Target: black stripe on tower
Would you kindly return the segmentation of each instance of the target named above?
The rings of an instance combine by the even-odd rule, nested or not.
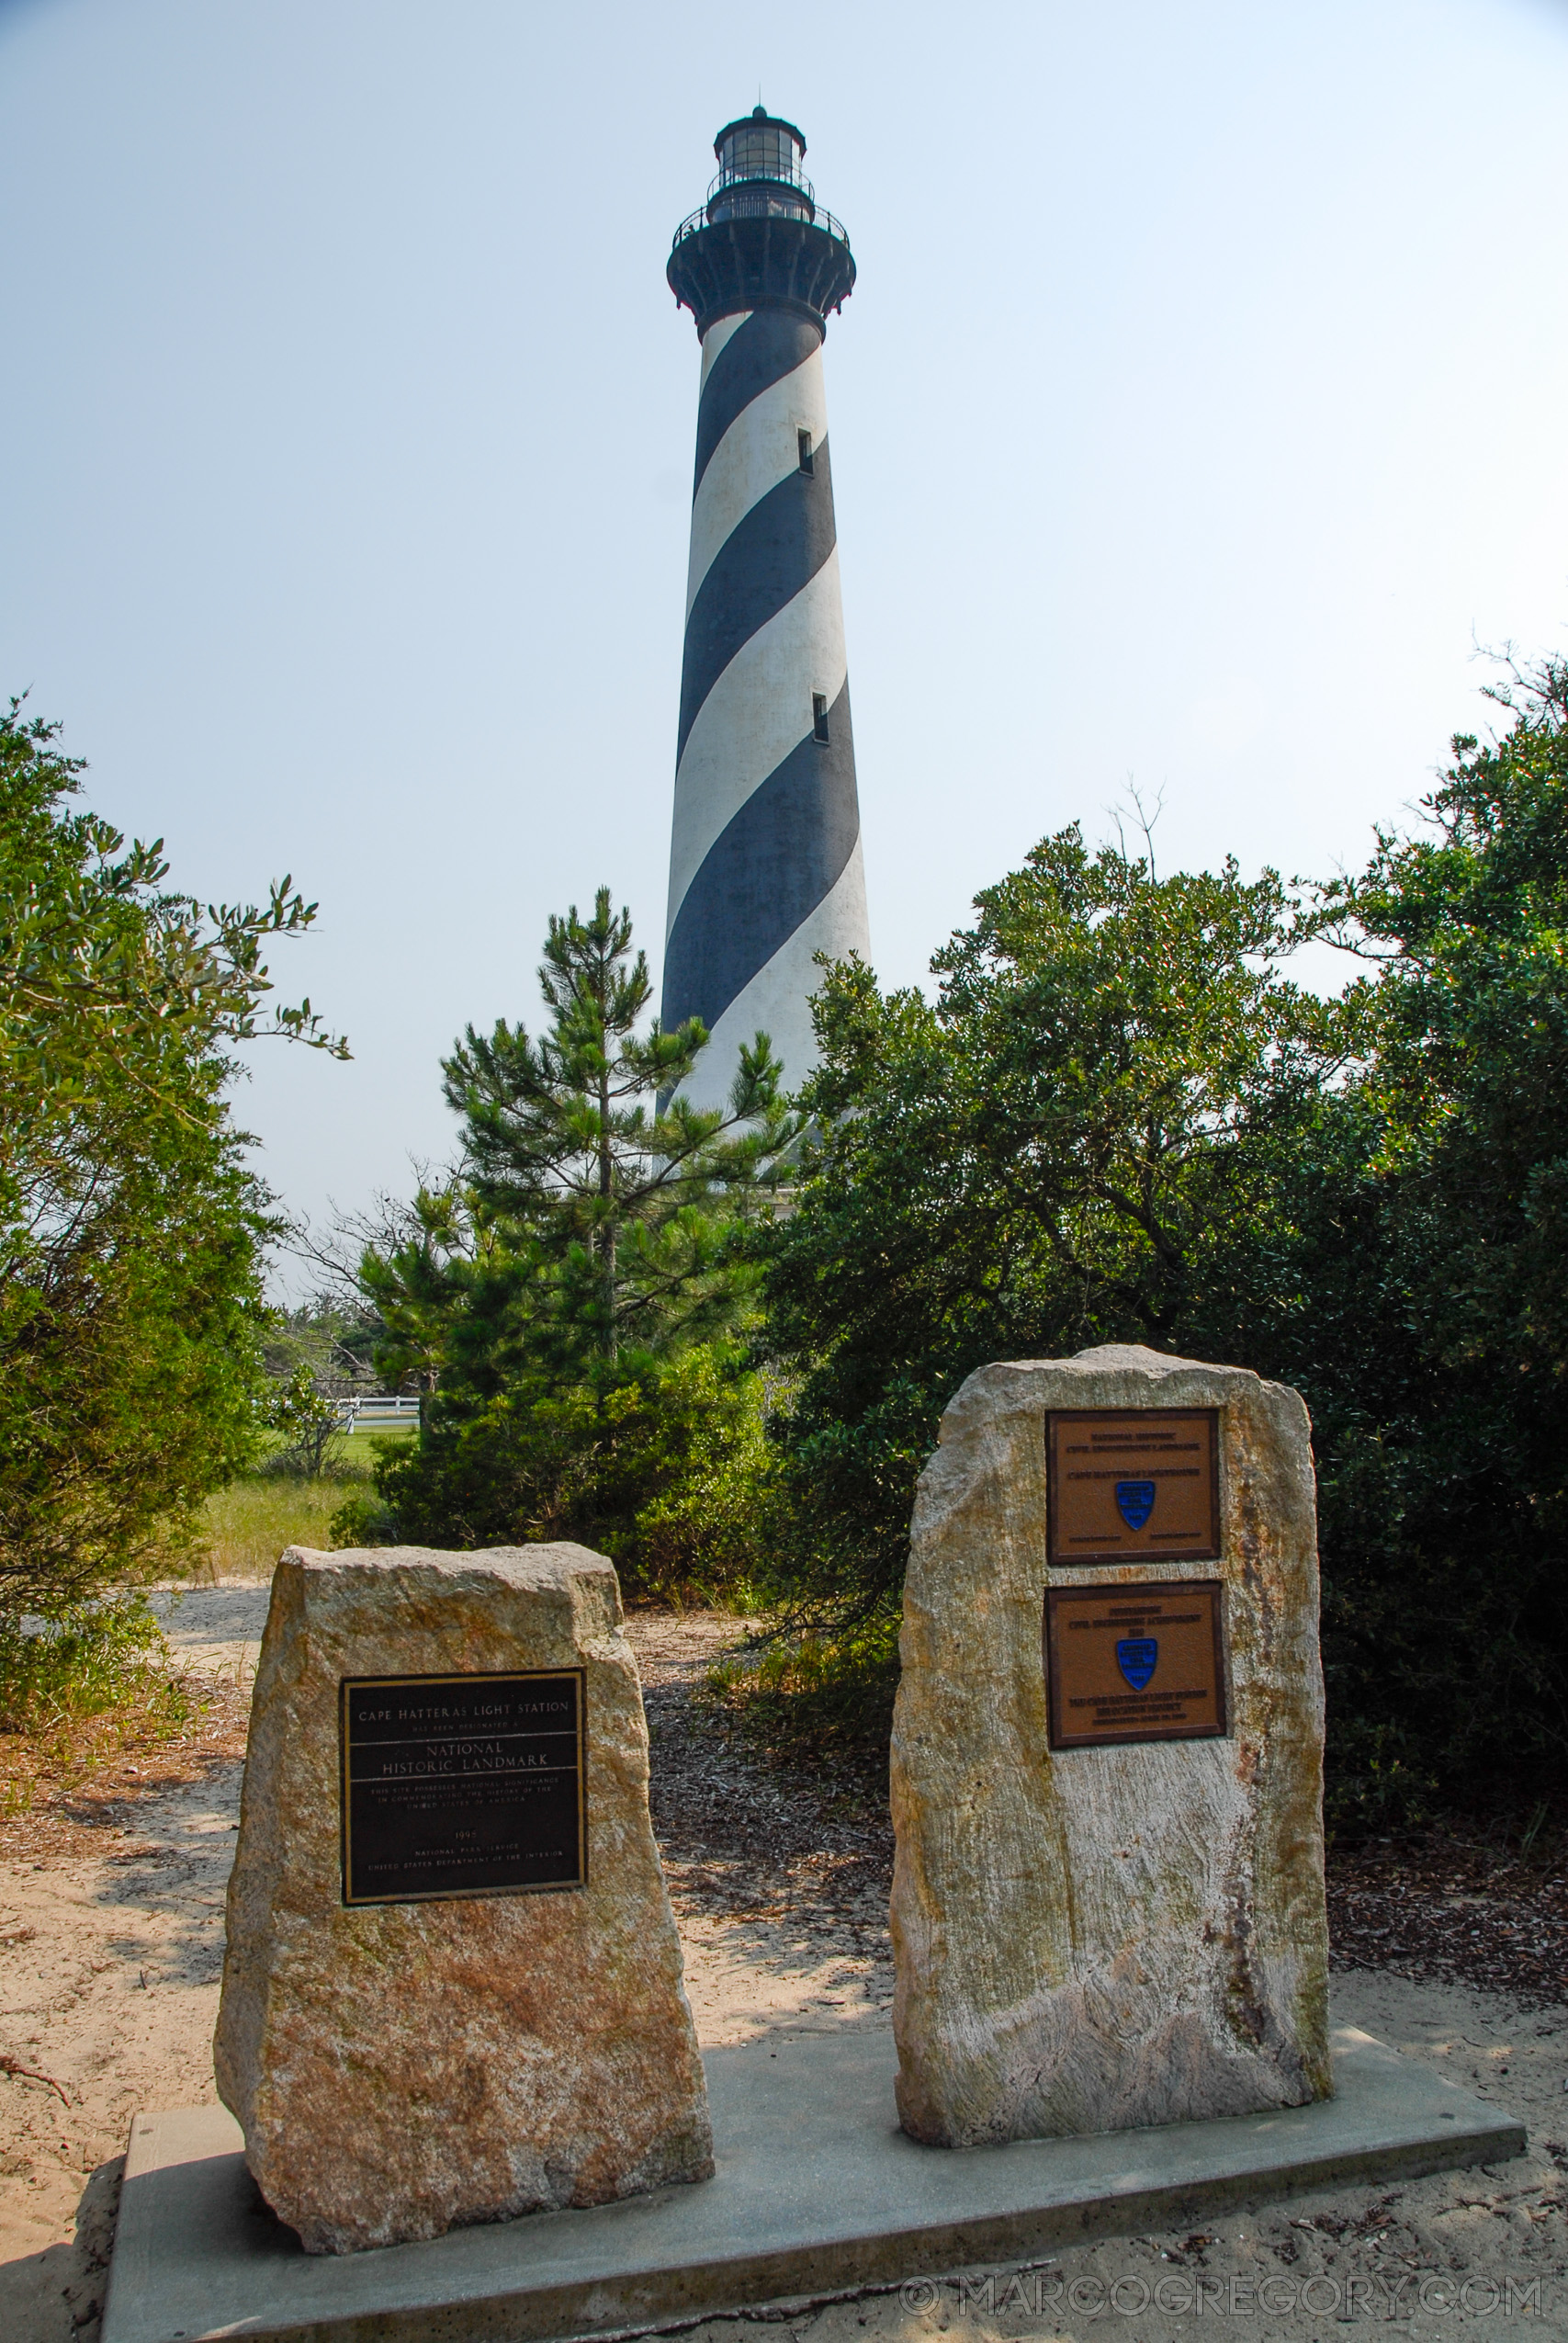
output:
[[[707,373],[699,402],[694,498],[712,457],[727,431],[756,397],[794,371],[821,345],[824,332],[820,325],[788,312],[768,310],[753,313],[735,331]]]
[[[693,602],[685,631],[677,758],[682,753],[692,728],[716,682],[746,642],[795,598],[829,560],[836,541],[829,445],[826,437],[814,454],[814,471],[793,470],[750,508],[716,555]]]
[[[668,1029],[695,1015],[709,1028],[830,892],[850,860],[860,832],[849,695],[847,681],[829,712],[826,743],[808,734],[744,802],[713,845],[686,889],[669,938],[663,979],[662,1021]]]

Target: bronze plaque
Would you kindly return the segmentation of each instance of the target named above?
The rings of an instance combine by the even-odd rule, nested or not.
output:
[[[1046,1594],[1045,1636],[1051,1746],[1056,1749],[1169,1738],[1221,1737],[1227,1732],[1224,1655],[1222,1585],[1215,1580],[1169,1580],[1051,1590]]]
[[[584,1678],[582,1670],[342,1681],[341,1692],[343,1900],[348,1905],[472,1896],[581,1886],[586,1877],[583,1770]]]
[[[1220,1552],[1217,1458],[1218,1429],[1216,1409],[1132,1409],[1051,1412],[1046,1421],[1050,1560],[1054,1565],[1139,1559],[1217,1558]]]

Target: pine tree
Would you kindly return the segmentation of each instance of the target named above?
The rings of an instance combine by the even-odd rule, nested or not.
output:
[[[528,1235],[542,1275],[536,1303],[556,1317],[569,1350],[582,1342],[612,1363],[626,1341],[657,1349],[676,1330],[694,1335],[721,1321],[730,1305],[722,1263],[725,1226],[750,1216],[784,1174],[787,1150],[803,1127],[781,1095],[782,1069],[763,1034],[742,1049],[727,1109],[698,1109],[682,1093],[709,1037],[697,1018],[669,1033],[657,1024],[638,1033],[653,996],[644,952],[633,956],[630,913],[613,911],[610,889],[599,889],[592,918],[551,917],[539,979],[550,1022],[537,1039],[502,1019],[487,1037],[471,1027],[443,1067],[446,1100],[464,1121],[467,1181],[477,1217]]]
[[[376,1467],[378,1501],[344,1507],[333,1528],[344,1539],[402,1537],[450,1546],[567,1536],[607,1551],[634,1585],[716,1593],[753,1575],[767,1535],[763,1379],[749,1369],[743,1340],[759,1278],[746,1240],[790,1170],[803,1122],[781,1095],[782,1070],[762,1033],[742,1050],[726,1107],[699,1110],[682,1092],[709,1037],[697,1019],[669,1034],[647,1019],[652,989],[626,913],[601,889],[591,917],[552,918],[539,977],[548,1017],[537,1036],[502,1020],[485,1036],[469,1028],[443,1066],[446,1098],[463,1122],[463,1164],[446,1190],[423,1189],[400,1242],[367,1250],[359,1277],[387,1331],[379,1363],[418,1367],[429,1385],[419,1442],[388,1448]]]

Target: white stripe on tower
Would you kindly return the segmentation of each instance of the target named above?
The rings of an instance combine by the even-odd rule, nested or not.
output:
[[[707,462],[693,504],[686,607],[688,612],[716,553],[752,506],[800,468],[799,431],[807,429],[816,448],[828,437],[821,351],[817,348],[790,374],[757,395],[728,428]],[[714,328],[709,341],[722,329]]]
[[[688,1091],[696,1104],[719,1105],[728,1093],[741,1044],[766,1031],[794,1088],[816,1060],[807,1001],[821,980],[815,956],[869,952],[821,357],[826,311],[841,304],[854,279],[844,232],[817,209],[798,169],[799,132],[760,111],[715,142],[722,171],[705,210],[676,234],[669,281],[696,315],[703,353],[662,1012],[666,1027],[700,1016],[712,1036]]]

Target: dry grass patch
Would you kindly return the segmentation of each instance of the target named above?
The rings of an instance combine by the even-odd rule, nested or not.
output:
[[[343,1441],[330,1474],[315,1480],[272,1473],[246,1477],[211,1497],[207,1502],[203,1546],[184,1573],[193,1584],[209,1584],[229,1579],[268,1580],[284,1549],[295,1543],[326,1550],[331,1545],[331,1519],[349,1498],[367,1488],[378,1444],[412,1438],[411,1430],[357,1432]]]
[[[123,1832],[137,1803],[153,1794],[205,1776],[244,1754],[250,1688],[168,1677],[152,1681],[111,1711],[90,1715],[57,1715],[28,1729],[0,1730],[0,1860],[104,1854],[112,1838]]]
[[[334,1479],[309,1480],[266,1476],[240,1479],[207,1500],[203,1549],[193,1557],[185,1574],[193,1584],[210,1584],[221,1579],[269,1580],[282,1553],[294,1543],[321,1549],[330,1546],[330,1520],[358,1484]]]

